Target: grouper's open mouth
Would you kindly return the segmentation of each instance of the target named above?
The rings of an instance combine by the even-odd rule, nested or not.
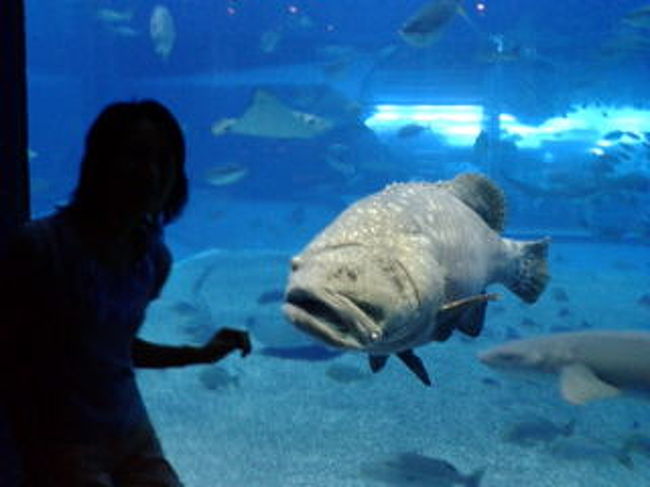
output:
[[[350,349],[361,349],[365,347],[358,337],[360,331],[362,337],[369,332],[379,336],[380,331],[377,325],[348,298],[341,295],[330,293],[315,293],[302,288],[290,289],[287,295],[283,307],[284,314],[296,327],[332,346]]]

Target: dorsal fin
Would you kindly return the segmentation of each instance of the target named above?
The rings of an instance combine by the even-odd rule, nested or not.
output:
[[[486,177],[480,174],[474,173],[465,173],[457,176],[448,183],[444,184],[446,188],[473,210],[496,232],[501,232],[505,225],[505,198],[503,192],[491,181]]]

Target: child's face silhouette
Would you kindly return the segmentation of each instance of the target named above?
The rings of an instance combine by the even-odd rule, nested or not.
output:
[[[156,214],[162,211],[168,201],[175,183],[176,175],[176,166],[179,162],[174,159],[173,151],[159,129],[150,122],[143,120],[137,127],[125,145],[124,158],[119,165],[123,168],[120,175],[124,200],[131,212],[142,214]]]

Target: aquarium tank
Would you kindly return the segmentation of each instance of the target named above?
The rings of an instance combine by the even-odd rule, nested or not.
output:
[[[153,99],[166,105],[179,121],[186,139],[189,202],[180,218],[164,229],[174,266],[159,298],[150,305],[140,335],[155,343],[199,346],[223,326],[249,331],[253,352],[243,359],[237,352],[214,364],[137,371],[138,384],[166,456],[186,487],[396,486],[567,487],[638,487],[650,484],[650,106],[650,3],[642,0],[172,0],[25,0],[29,194],[32,219],[48,215],[69,199],[77,181],[86,131],[99,112],[111,102]]]

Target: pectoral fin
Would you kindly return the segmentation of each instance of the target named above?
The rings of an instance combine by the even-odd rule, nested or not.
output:
[[[396,354],[401,361],[426,385],[431,386],[431,381],[427,372],[421,359],[415,355],[413,351],[410,349]],[[371,371],[374,373],[378,372],[383,369],[389,357],[388,355],[371,355],[369,357],[369,363]]]
[[[501,298],[498,294],[490,294],[485,293],[472,296],[449,302],[441,307],[436,317],[437,328],[436,337],[439,330],[446,329],[458,329],[467,335],[474,337],[479,335],[482,330],[486,312],[487,302],[496,300]]]
[[[594,374],[593,371],[583,364],[572,364],[562,368],[560,376],[560,387],[563,398],[570,403],[575,404],[583,404],[589,401],[594,400],[614,397],[622,393],[619,389],[603,381]]]
[[[379,372],[385,365],[388,359],[388,355],[369,355],[369,364],[370,368],[373,373]]]

